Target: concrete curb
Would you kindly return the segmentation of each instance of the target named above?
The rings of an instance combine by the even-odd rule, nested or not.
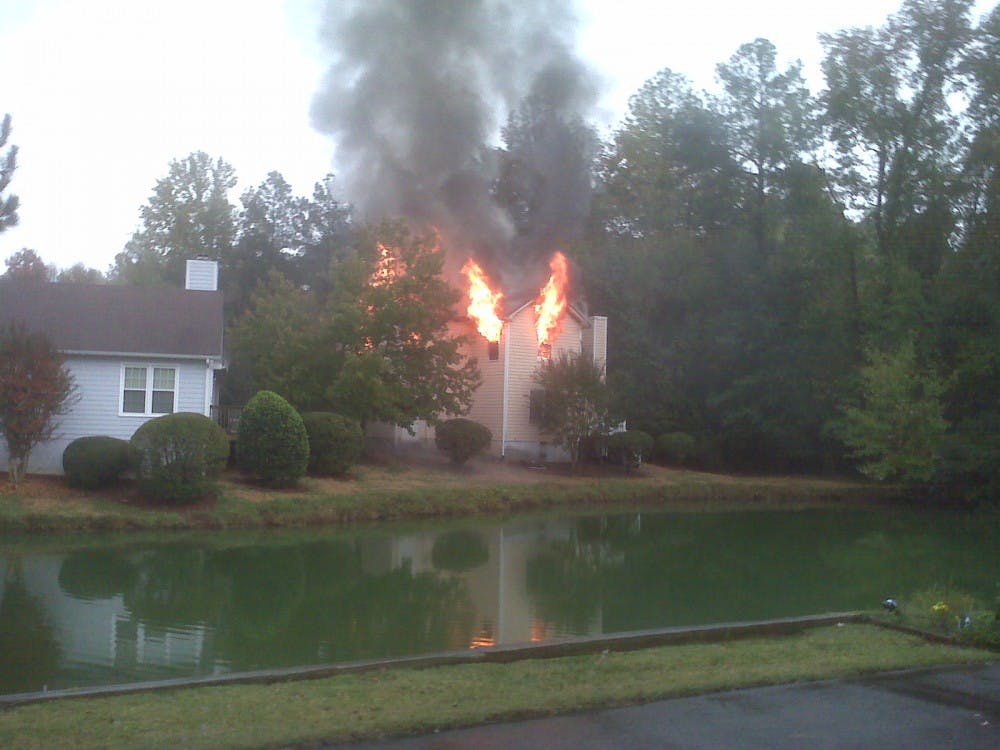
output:
[[[64,699],[117,696],[182,688],[250,684],[262,684],[298,680],[319,679],[338,675],[397,668],[421,669],[440,666],[476,663],[504,663],[527,659],[557,658],[605,651],[628,651],[667,645],[691,643],[708,643],[752,637],[790,635],[811,628],[849,622],[879,624],[861,612],[845,612],[757,621],[736,622],[702,626],[663,628],[594,636],[580,636],[542,643],[520,643],[410,657],[390,658],[252,671],[112,685],[0,695],[0,708]]]

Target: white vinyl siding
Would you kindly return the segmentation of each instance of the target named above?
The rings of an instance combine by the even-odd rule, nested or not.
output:
[[[122,365],[122,396],[119,414],[124,415],[137,415],[144,416],[168,414],[175,412],[178,368],[128,363]]]
[[[205,391],[211,388],[212,378],[206,375],[206,360],[166,360],[145,362],[105,356],[67,356],[67,364],[75,380],[76,392],[68,414],[56,418],[58,426],[52,440],[35,448],[30,456],[29,471],[36,473],[61,473],[63,449],[74,439],[85,436],[106,435],[128,440],[142,424],[158,415],[122,412],[124,389],[124,366],[175,369],[174,411],[199,413],[210,417],[209,408],[212,403],[212,394]],[[6,470],[7,460],[6,446],[0,438],[0,471]]]

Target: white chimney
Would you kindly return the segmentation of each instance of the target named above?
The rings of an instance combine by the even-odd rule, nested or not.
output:
[[[185,289],[189,290],[218,291],[218,265],[216,261],[204,258],[187,259],[186,266]]]
[[[582,350],[591,360],[595,364],[601,365],[602,369],[606,369],[607,347],[607,316],[593,316],[589,318],[590,328],[583,330]]]

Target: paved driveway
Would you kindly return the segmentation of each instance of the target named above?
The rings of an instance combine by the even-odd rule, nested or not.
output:
[[[967,668],[881,675],[865,679],[773,686],[661,701],[645,705],[551,718],[491,725],[411,738],[335,746],[343,750],[451,750],[470,747],[481,750],[525,748],[555,750],[655,749],[711,750],[751,748],[841,750],[874,748],[878,750],[998,750],[1000,746],[1000,663]]]

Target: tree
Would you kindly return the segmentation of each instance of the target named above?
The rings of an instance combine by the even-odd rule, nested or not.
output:
[[[78,283],[101,284],[107,283],[108,279],[103,273],[96,269],[86,266],[82,263],[77,263],[66,269],[59,271],[56,277],[56,281],[60,283]]]
[[[26,281],[35,281],[42,282],[51,281],[55,275],[55,268],[48,266],[33,249],[23,248],[6,259],[7,270],[4,275],[10,278],[14,278]]]
[[[17,146],[11,144],[5,155],[0,156],[0,233],[18,223],[17,211],[19,204],[18,196],[9,194],[6,198],[2,195],[9,185],[16,167]],[[6,146],[11,132],[11,116],[7,113],[0,124],[0,151]]]
[[[71,401],[75,388],[74,382],[61,354],[45,334],[30,331],[21,323],[11,323],[0,335],[0,427],[8,449],[8,469],[11,482],[16,485],[25,475],[32,449],[37,445],[52,438],[58,426],[54,418],[62,414]]]
[[[408,428],[418,419],[435,422],[444,415],[464,415],[481,380],[477,362],[460,353],[463,337],[450,335],[448,328],[461,295],[442,278],[444,258],[435,236],[416,236],[400,224],[384,223],[360,236],[354,256],[334,265],[333,288],[328,305],[330,312],[329,351],[335,360],[326,372],[338,372],[330,393],[330,410],[356,418],[362,425],[376,420]]]
[[[781,73],[776,66],[777,50],[769,40],[760,38],[741,46],[728,62],[717,66],[717,75],[723,86],[723,96],[716,102],[725,120],[733,153],[746,176],[748,199],[747,213],[752,217],[752,229],[758,253],[763,254],[770,239],[768,235],[767,203],[782,186],[783,171],[801,160],[816,144],[816,131],[812,104],[801,71],[801,63],[796,62]]]
[[[165,285],[178,286],[183,285],[186,259],[201,257],[221,260],[230,252],[235,232],[234,210],[227,193],[237,184],[234,169],[222,159],[212,160],[208,154],[198,151],[183,159],[171,161],[167,176],[157,181],[147,204],[140,209],[141,224],[123,250],[116,256],[113,276],[118,280],[137,285]]]
[[[862,403],[843,408],[844,418],[839,430],[844,441],[863,462],[861,468],[863,473],[877,479],[919,484],[930,482],[938,468],[943,440],[948,425],[943,416],[941,397],[944,390],[943,384],[935,376],[919,367],[915,347],[911,339],[893,352],[871,351],[867,365],[861,369],[862,385]]]
[[[580,457],[581,441],[588,436],[607,432],[613,426],[610,411],[610,393],[605,380],[602,366],[593,362],[581,353],[564,353],[553,359],[544,361],[535,372],[534,379],[542,391],[542,402],[539,416],[539,425],[543,432],[554,436],[569,452],[571,465],[576,466]]]

